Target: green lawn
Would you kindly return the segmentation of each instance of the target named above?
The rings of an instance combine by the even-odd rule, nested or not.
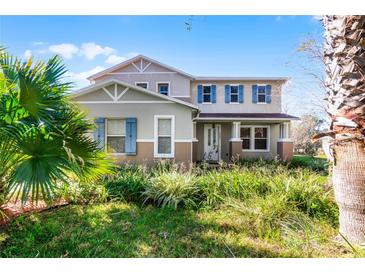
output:
[[[292,163],[286,164],[274,162],[250,162],[214,169],[196,168],[188,174],[169,167],[165,167],[148,170],[132,167],[122,168],[116,176],[98,186],[99,190],[80,188],[68,195],[73,203],[88,200],[97,203],[88,205],[75,204],[17,218],[6,227],[0,228],[0,257],[357,257],[365,255],[345,244],[334,241],[338,233],[337,226],[338,211],[327,177],[325,163],[311,159],[303,165],[303,157],[296,157]],[[98,202],[103,196],[100,187],[105,188],[108,202]],[[171,206],[162,207],[165,201]]]
[[[105,203],[107,204],[84,206],[69,206],[42,213],[20,218],[13,222],[10,228],[0,233],[1,249],[1,257],[309,257],[321,257],[354,256],[350,249],[331,242],[332,237],[336,236],[336,230],[330,226],[322,225],[321,230],[309,235],[303,235],[293,240],[289,236],[284,240],[279,241],[261,238],[256,231],[251,231],[255,224],[246,223],[244,218],[237,218],[237,214],[228,210],[203,210],[198,212],[191,210],[176,210],[169,208],[160,209],[150,206],[142,208],[133,204],[117,203]]]

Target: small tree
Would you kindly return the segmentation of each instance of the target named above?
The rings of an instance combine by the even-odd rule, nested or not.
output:
[[[96,143],[86,135],[93,127],[93,123],[88,120],[83,112],[69,100],[68,92],[71,85],[63,80],[66,70],[59,57],[53,57],[47,62],[33,62],[32,58],[25,62],[13,57],[0,48],[0,204],[11,194],[24,201],[28,200],[51,199],[57,182],[68,182],[70,175],[84,181],[94,181],[110,171],[112,164],[98,148]]]
[[[294,148],[297,153],[303,153],[307,154],[314,155],[320,147],[320,142],[312,143],[312,137],[320,132],[324,121],[317,116],[311,114],[307,114],[302,116],[300,121],[296,123],[293,123],[292,128],[292,137],[294,141]]]

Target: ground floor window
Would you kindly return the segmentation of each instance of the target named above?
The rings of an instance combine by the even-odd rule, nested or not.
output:
[[[155,157],[166,157],[164,158],[174,157],[174,116],[160,115],[162,116],[155,116],[155,142],[154,147]]]
[[[270,127],[268,126],[241,126],[241,130],[242,148],[243,150],[262,151],[269,151],[269,131]]]
[[[125,120],[123,119],[107,119],[106,127],[106,139],[107,151],[110,153],[125,153]]]

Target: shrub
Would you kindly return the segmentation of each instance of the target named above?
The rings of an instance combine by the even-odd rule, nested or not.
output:
[[[296,156],[289,162],[288,167],[291,168],[306,168],[317,172],[321,172],[327,174],[329,168],[329,164],[327,160],[323,158],[319,158],[311,156]]]
[[[134,165],[126,165],[121,167],[115,175],[108,177],[105,181],[105,186],[107,190],[108,199],[113,200],[125,201],[130,202],[141,202],[141,194],[145,191],[145,187],[150,177],[149,173],[146,167]]]
[[[190,173],[181,173],[175,170],[172,171],[156,173],[154,177],[152,177],[146,186],[143,196],[145,198],[144,202],[151,201],[162,207],[169,206],[176,208],[180,206],[187,207],[197,207],[198,205],[200,194],[200,190],[196,183],[196,179],[194,175]]]
[[[75,204],[88,204],[101,203],[106,201],[107,197],[107,193],[105,187],[101,184],[97,182],[87,183],[81,183],[77,181],[71,181],[67,184],[62,184],[60,189],[57,192],[58,198],[63,198],[69,202]]]

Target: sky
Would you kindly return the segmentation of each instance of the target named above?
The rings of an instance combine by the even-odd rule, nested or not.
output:
[[[321,22],[314,16],[0,16],[0,45],[5,46],[9,52],[25,60],[31,56],[36,59],[46,59],[55,54],[62,55],[68,70],[68,80],[75,82],[75,89],[88,85],[86,77],[134,56],[138,54],[142,54],[196,76],[243,76],[247,77],[284,76],[292,78],[285,88],[284,101],[284,111],[296,115],[316,112],[323,115],[313,102],[322,101],[323,93],[307,70],[312,64],[297,50],[300,44],[309,37],[313,37],[318,41],[322,42],[323,30]],[[188,30],[186,23],[191,23]]]

